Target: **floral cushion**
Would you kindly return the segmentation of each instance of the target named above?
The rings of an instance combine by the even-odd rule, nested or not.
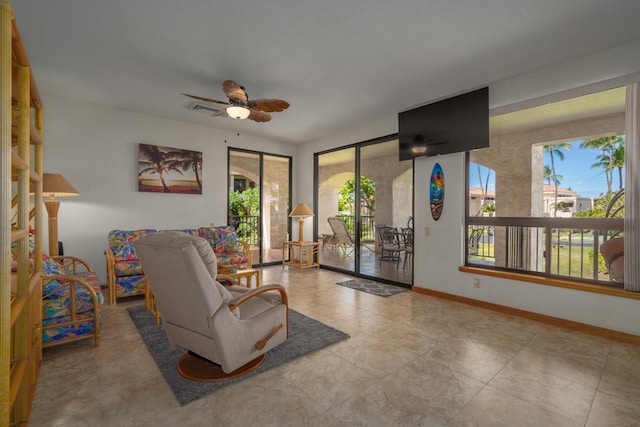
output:
[[[78,315],[78,319],[87,319],[87,320],[76,324],[59,326],[60,327],[43,330],[42,339],[44,344],[61,340],[67,338],[84,335],[94,332],[93,317],[93,312],[86,312]],[[43,327],[63,323],[71,320],[69,316],[62,316],[43,320]],[[100,312],[99,320],[102,324],[102,315]]]
[[[43,294],[42,307],[42,319],[49,319],[55,317],[68,316],[71,312],[71,302],[69,298],[69,291],[71,287],[68,283],[61,283],[55,280],[50,280],[45,286],[48,292]],[[75,288],[76,300],[75,304],[78,312],[93,311],[93,300],[88,290],[83,286],[76,283]],[[91,286],[98,297],[98,304],[102,304],[104,300],[100,286]]]
[[[209,228],[205,227],[199,229],[199,234],[209,242],[213,249],[216,255],[219,267],[234,267],[243,268],[247,267],[248,261],[248,255],[244,252],[240,243],[238,243],[236,232],[234,226],[222,226],[218,227],[213,227]]]
[[[216,254],[221,253],[243,251],[237,240],[236,232],[234,226],[219,226],[221,227],[201,228],[199,230],[199,234],[209,242]]]
[[[140,262],[136,260],[137,261],[116,261],[114,264],[114,271],[116,276],[130,276],[139,275],[143,273],[142,267]]]
[[[48,257],[47,255],[43,254],[43,258],[42,275],[65,275],[70,273],[61,265]]]
[[[143,273],[138,275],[130,276],[116,276],[115,280],[116,296],[117,297],[131,296],[135,295],[144,294],[147,282],[146,278]]]
[[[43,324],[48,319],[59,317],[69,316],[71,311],[70,290],[71,286],[69,282],[65,283],[61,283],[56,280],[44,280],[43,287],[43,300],[42,304],[43,316]],[[88,312],[93,310],[93,302],[91,293],[84,286],[75,283],[75,305],[78,312]],[[98,304],[103,304],[103,295],[96,275],[90,272],[85,275],[98,298]],[[95,282],[91,282],[94,278]]]
[[[133,244],[134,242],[141,237],[148,234],[158,232],[154,229],[140,229],[138,230],[132,230],[128,231],[118,230],[112,230],[108,236],[108,245],[114,254],[114,258],[116,261],[127,260],[138,260]]]
[[[236,267],[240,269],[247,267],[248,261],[248,255],[243,252],[226,252],[222,253],[216,253],[217,260],[219,266],[226,268],[232,267]]]

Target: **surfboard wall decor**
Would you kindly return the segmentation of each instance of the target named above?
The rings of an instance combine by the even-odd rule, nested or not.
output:
[[[430,206],[433,219],[437,221],[440,217],[443,209],[444,198],[445,194],[445,187],[443,170],[439,163],[436,163],[433,168],[430,179]]]

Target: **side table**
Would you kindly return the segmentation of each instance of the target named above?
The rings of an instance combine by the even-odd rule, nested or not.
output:
[[[236,284],[245,286],[251,289],[253,281],[252,278],[256,278],[255,279],[256,288],[260,286],[260,270],[254,269],[247,269],[243,270],[239,270],[235,273],[229,273],[228,276],[232,277],[236,282]]]
[[[282,266],[289,265],[293,265],[301,269],[314,267],[319,268],[320,262],[319,242],[309,241],[302,242],[296,241],[284,241],[282,249]]]

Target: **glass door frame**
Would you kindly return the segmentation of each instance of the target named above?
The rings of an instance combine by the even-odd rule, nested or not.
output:
[[[313,196],[314,212],[314,217],[313,232],[315,241],[319,241],[319,232],[318,221],[320,220],[319,213],[319,190],[320,186],[319,177],[319,158],[323,155],[349,149],[355,149],[354,168],[355,200],[354,216],[355,226],[354,235],[355,239],[354,258],[355,261],[353,270],[345,269],[321,263],[319,268],[345,273],[379,282],[410,288],[412,284],[403,283],[381,277],[373,276],[362,273],[360,268],[362,255],[361,235],[362,219],[361,221],[360,184],[360,179],[355,179],[361,176],[361,150],[366,147],[398,139],[398,133],[388,135],[352,144],[350,144],[314,153],[314,192]],[[415,191],[413,191],[412,198],[412,203],[411,216],[414,217]],[[412,161],[413,175],[413,180],[415,183],[415,172],[414,161]],[[413,284],[413,269],[411,275]]]
[[[264,258],[263,237],[263,223],[264,219],[263,204],[264,182],[264,156],[282,158],[287,160],[289,165],[288,171],[287,214],[291,209],[293,173],[293,160],[292,156],[233,147],[227,147],[227,178],[226,201],[227,223],[229,223],[229,219],[231,215],[229,203],[230,199],[230,189],[232,186],[230,171],[231,167],[231,158],[232,152],[237,152],[259,156],[259,177],[258,184],[260,188],[259,201],[258,236],[258,255],[257,259],[252,259],[252,263],[254,267],[260,267],[281,264],[281,260],[267,262],[263,262]],[[291,221],[287,220],[287,233],[291,236]]]

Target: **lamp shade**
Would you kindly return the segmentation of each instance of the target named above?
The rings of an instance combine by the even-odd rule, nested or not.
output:
[[[294,208],[289,215],[291,217],[300,217],[302,218],[314,216],[314,215],[310,208],[304,203],[298,203]]]
[[[237,106],[233,105],[235,106],[230,106],[226,108],[226,111],[228,115],[232,118],[239,119],[246,119],[250,114],[250,110],[247,108],[241,106]]]
[[[45,173],[43,175],[43,194],[48,194],[52,197],[78,196],[79,193],[61,174]]]

